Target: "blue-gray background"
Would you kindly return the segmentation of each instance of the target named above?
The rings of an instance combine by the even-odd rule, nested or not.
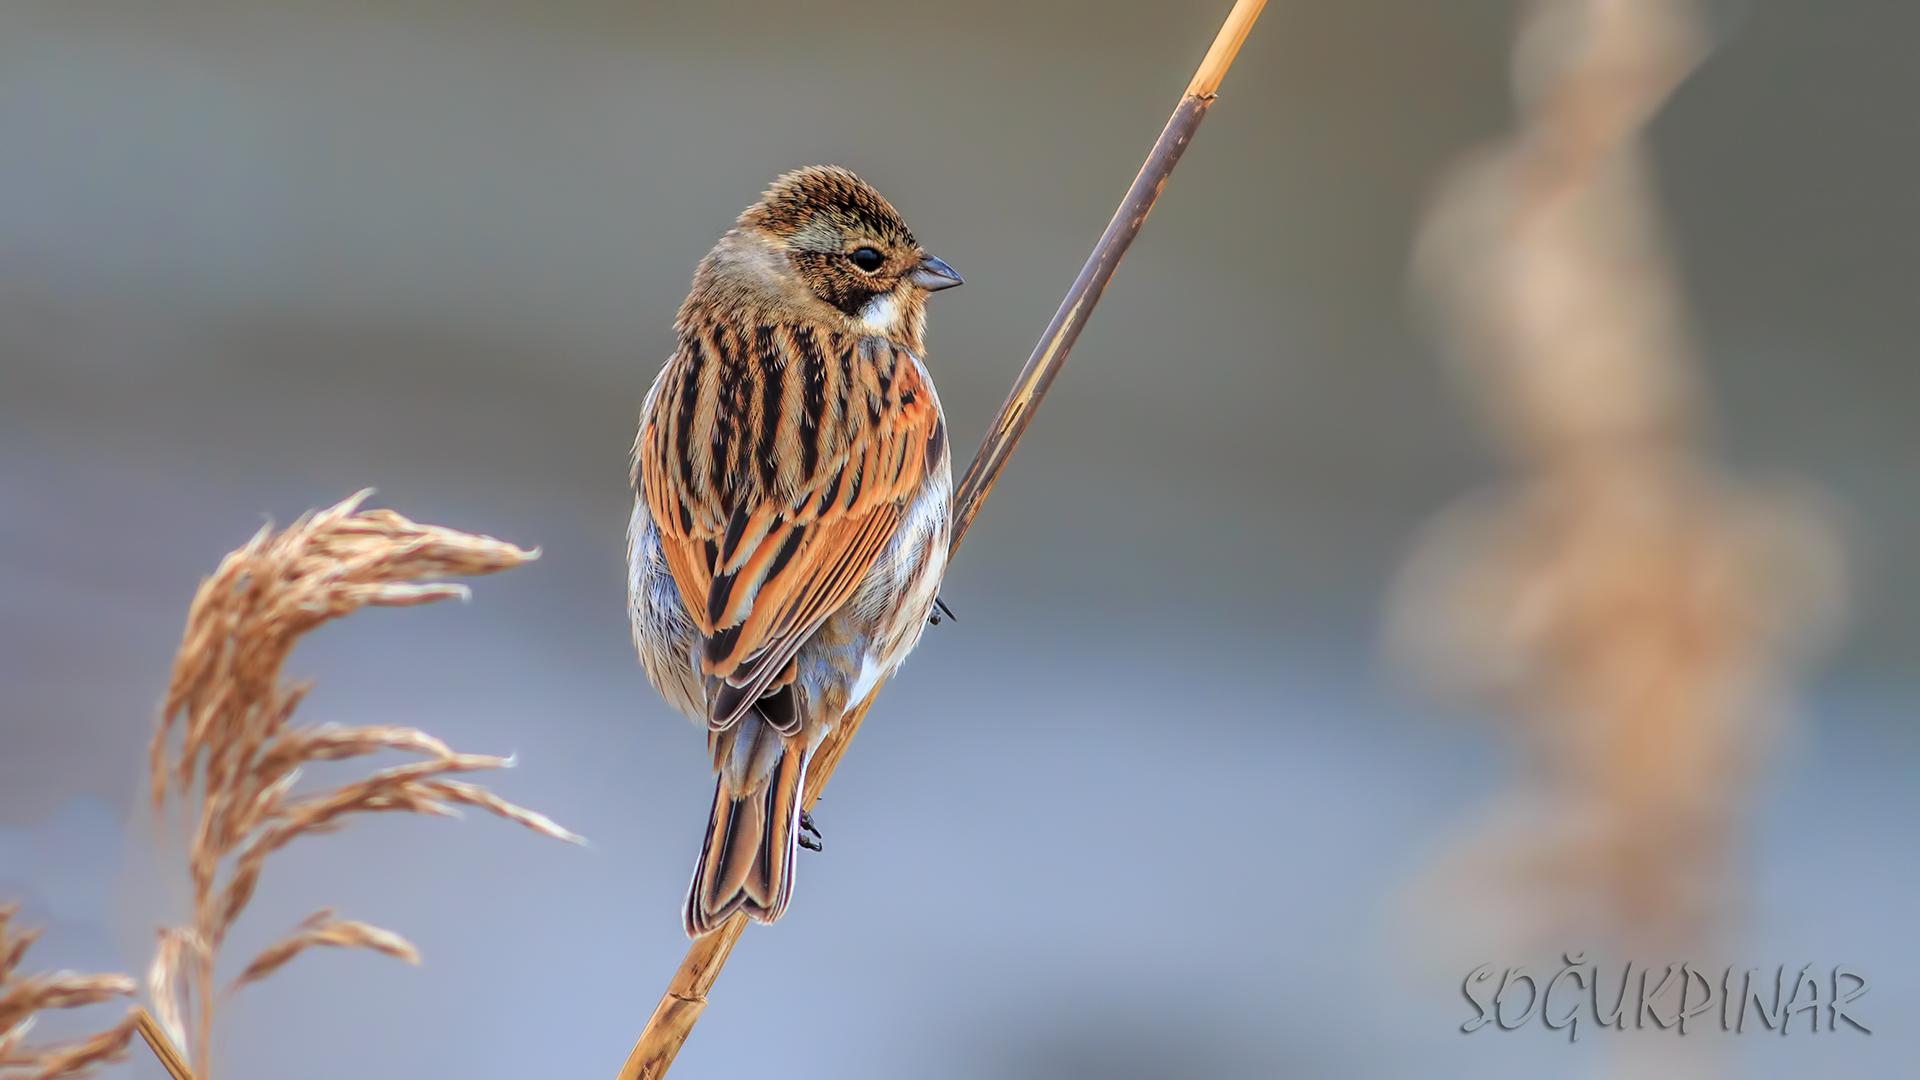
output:
[[[370,820],[277,857],[231,951],[240,957],[322,903],[409,935],[426,957],[417,971],[365,954],[308,955],[226,1009],[229,1076],[612,1076],[684,947],[675,912],[709,797],[699,734],[660,704],[633,663],[621,606],[626,454],[638,400],[670,346],[670,320],[696,258],[778,171],[831,160],[873,180],[969,283],[933,303],[931,360],[961,453],[972,447],[1201,54],[1225,2],[706,3],[9,0],[0,5],[0,889],[49,930],[29,966],[138,970],[178,899],[157,890],[139,775],[182,614],[200,575],[255,528],[368,486],[409,515],[542,546],[541,562],[477,585],[473,604],[365,614],[313,636],[290,669],[320,679],[307,719],[417,724],[468,750],[520,754],[496,788],[591,837],[579,851],[493,821]],[[1118,1078],[1585,1075],[1605,1038],[1570,1046],[1542,1028],[1461,1036],[1460,972],[1423,970],[1385,945],[1384,912],[1418,860],[1508,774],[1501,742],[1393,687],[1375,646],[1386,586],[1421,521],[1501,470],[1407,312],[1405,256],[1425,189],[1454,155],[1507,125],[1510,2],[1277,1],[1258,24],[1207,123],[948,578],[958,622],[936,628],[884,697],[818,812],[829,850],[803,859],[799,899],[778,929],[747,932],[675,1076]],[[1715,450],[1746,472],[1811,477],[1844,506],[1858,592],[1850,634],[1808,691],[1803,722],[1774,758],[1752,842],[1750,962],[1865,966],[1876,1035],[1732,1039],[1739,1075],[1895,1076],[1919,1052],[1920,938],[1912,928],[1920,642],[1920,246],[1920,7],[1897,0],[1759,0],[1713,7],[1724,42],[1653,128],[1659,176],[1719,405]],[[142,1052],[110,1077],[158,1077]]]

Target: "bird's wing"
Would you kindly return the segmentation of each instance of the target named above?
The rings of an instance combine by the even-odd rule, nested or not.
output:
[[[724,681],[709,703],[709,725],[718,731],[732,725],[767,689],[791,678],[790,661],[823,621],[850,598],[897,528],[909,501],[944,448],[944,425],[932,390],[911,354],[881,339],[848,337],[803,326],[758,327],[749,335],[723,328],[686,334],[650,402],[636,445],[635,481],[659,528],[663,553],[683,600],[703,635],[701,670]]]

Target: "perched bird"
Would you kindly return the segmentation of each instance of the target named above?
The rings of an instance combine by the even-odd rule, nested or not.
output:
[[[647,394],[635,445],[632,478],[637,496],[629,531],[629,608],[636,645],[648,678],[673,706],[706,727],[717,784],[704,844],[685,903],[684,922],[690,937],[707,933],[738,910],[763,923],[777,920],[790,899],[808,759],[826,734],[906,658],[928,622],[946,564],[953,491],[944,417],[924,362],[925,297],[962,281],[946,263],[924,251],[895,210],[877,191],[843,168],[812,166],[780,177],[702,260],[676,320],[677,348]]]

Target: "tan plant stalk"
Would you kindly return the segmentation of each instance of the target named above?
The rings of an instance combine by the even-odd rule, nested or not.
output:
[[[41,1045],[26,1044],[39,1010],[76,1008],[134,994],[135,982],[123,974],[78,974],[67,972],[21,976],[16,973],[24,955],[40,934],[38,930],[13,931],[10,926],[18,906],[0,905],[0,1080],[47,1080],[88,1075],[96,1065],[121,1059],[138,1021],[134,1012],[109,1029],[81,1039]]]
[[[1713,463],[1701,442],[1704,383],[1687,337],[1685,303],[1660,229],[1642,131],[1706,52],[1705,32],[1691,0],[1549,0],[1531,4],[1515,53],[1521,111],[1518,132],[1464,164],[1432,207],[1414,261],[1461,371],[1511,455],[1519,475],[1504,490],[1465,501],[1438,521],[1409,565],[1397,618],[1402,649],[1434,681],[1506,714],[1528,755],[1505,818],[1452,852],[1417,904],[1455,919],[1486,911],[1510,957],[1604,941],[1635,956],[1697,956],[1728,923],[1738,834],[1749,790],[1798,655],[1836,621],[1841,559],[1821,516],[1810,503],[1740,482]]]
[[[957,549],[987,495],[1070,352],[1120,262],[1216,96],[1218,88],[1246,36],[1264,6],[1264,0],[1237,0],[1139,173],[1037,345],[956,491],[950,552]],[[707,995],[747,922],[738,913],[713,932],[693,941],[619,1074],[619,1080],[657,1080],[665,1075],[707,1003]],[[809,763],[802,804],[811,809],[878,694],[878,686],[827,735]]]
[[[162,930],[148,982],[157,1017],[141,1029],[151,1043],[171,1042],[206,1080],[210,1077],[216,965],[227,934],[254,894],[267,857],[300,837],[335,831],[353,814],[389,811],[457,817],[460,805],[485,810],[557,839],[579,842],[578,837],[544,817],[452,776],[511,765],[509,758],[455,752],[437,738],[413,728],[381,726],[294,725],[292,715],[311,685],[281,683],[281,667],[302,634],[366,606],[408,606],[468,595],[465,586],[435,579],[498,572],[538,556],[495,539],[415,523],[390,510],[357,510],[367,491],[304,517],[280,533],[264,527],[248,544],[230,554],[196,592],[150,753],[155,813],[170,793],[179,798],[190,829],[186,863],[193,904],[191,924]],[[418,952],[397,934],[353,920],[339,920],[326,908],[250,960],[228,992],[266,976],[311,946],[368,948],[414,963]],[[331,790],[294,793],[301,765],[370,755],[386,749],[418,754],[426,760],[384,769]]]
[[[194,1080],[191,1070],[172,1039],[166,1033],[148,1010],[142,1007],[136,1007],[136,1018],[138,1032],[172,1080]]]

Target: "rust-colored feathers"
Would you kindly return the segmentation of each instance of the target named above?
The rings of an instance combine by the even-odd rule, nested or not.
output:
[[[802,325],[760,325],[746,335],[723,323],[688,328],[639,435],[652,452],[640,455],[639,484],[660,531],[662,549],[682,598],[704,637],[701,672],[726,681],[710,711],[710,723],[724,728],[768,689],[806,637],[851,594],[897,526],[905,505],[943,446],[944,430],[932,393],[903,349],[876,338],[859,339]]]

